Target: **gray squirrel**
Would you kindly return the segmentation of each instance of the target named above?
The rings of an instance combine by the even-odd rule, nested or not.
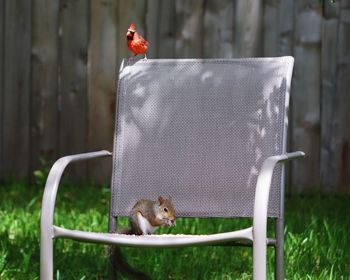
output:
[[[176,220],[175,209],[172,202],[172,198],[165,199],[160,195],[156,201],[152,201],[147,199],[142,199],[136,202],[129,214],[129,221],[132,228],[115,231],[119,234],[142,235],[153,234],[159,226],[176,226]],[[119,246],[112,246],[110,254],[112,255],[111,261],[117,265],[117,269],[127,274],[134,279],[149,279],[149,277],[145,274],[132,268],[125,260]],[[115,275],[116,271],[109,272]]]
[[[156,229],[160,226],[166,225],[167,226],[176,226],[176,219],[174,206],[173,206],[171,197],[165,199],[161,196],[159,196],[157,201],[153,201],[145,199],[141,199],[135,204],[130,213],[129,218],[131,226],[131,233],[136,235],[140,235],[153,234]]]

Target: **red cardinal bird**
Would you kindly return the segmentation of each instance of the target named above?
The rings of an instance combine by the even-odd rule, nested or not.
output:
[[[136,32],[135,24],[133,23],[132,22],[126,34],[127,40],[127,45],[130,51],[134,53],[135,56],[139,54],[143,54],[145,55],[145,59],[147,59],[146,52],[147,54],[148,48],[148,42],[141,36]]]

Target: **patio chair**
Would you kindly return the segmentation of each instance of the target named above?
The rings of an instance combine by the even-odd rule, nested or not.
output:
[[[284,167],[278,163],[305,156],[303,152],[286,153],[289,95],[294,58],[290,57],[272,58],[220,59],[208,59],[124,60],[119,75],[116,122],[113,153],[102,151],[67,156],[60,159],[53,165],[47,180],[43,199],[41,219],[41,280],[53,279],[53,239],[65,238],[86,242],[138,247],[174,247],[208,245],[232,245],[243,241],[253,246],[253,279],[266,279],[266,256],[267,246],[274,246],[276,254],[276,279],[283,279],[284,180]],[[109,233],[88,232],[55,226],[53,220],[56,194],[62,173],[69,163],[105,156],[113,156],[109,221]],[[111,233],[116,230],[116,217],[125,216],[140,197],[152,199],[161,194],[172,196],[178,217],[253,217],[252,227],[230,232],[205,235],[159,235],[135,236]],[[267,218],[272,218],[275,223],[276,238],[267,238]]]

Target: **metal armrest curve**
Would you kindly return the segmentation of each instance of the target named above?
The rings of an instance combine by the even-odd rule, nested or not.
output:
[[[68,164],[72,162],[79,161],[101,157],[110,156],[112,155],[111,152],[104,150],[101,151],[84,153],[80,154],[65,156],[57,160],[52,167],[49,173],[45,186],[44,193],[42,201],[41,216],[41,235],[50,234],[48,235],[53,236],[53,231],[52,231],[54,212],[56,197],[57,192],[61,177],[64,171]]]
[[[258,177],[256,188],[254,206],[254,226],[260,227],[260,224],[262,220],[266,221],[267,217],[268,202],[270,189],[273,173],[275,167],[278,163],[300,158],[305,157],[305,153],[300,151],[296,151],[298,152],[293,152],[280,155],[272,156],[266,159],[263,164]]]

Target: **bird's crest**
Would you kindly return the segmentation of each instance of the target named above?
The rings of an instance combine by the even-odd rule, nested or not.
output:
[[[136,29],[134,22],[133,24],[132,22],[128,30],[130,31],[134,31],[135,33]]]

